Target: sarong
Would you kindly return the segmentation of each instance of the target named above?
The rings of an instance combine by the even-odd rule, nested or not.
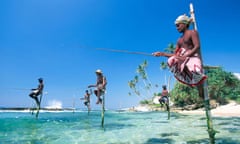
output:
[[[168,96],[161,96],[160,100],[159,98],[159,103],[162,104],[168,104],[169,103]]]
[[[207,77],[203,72],[202,65],[202,63],[200,59],[196,53],[193,57],[188,57],[183,61],[182,61],[176,58],[176,56],[184,56],[185,53],[186,55],[188,51],[184,48],[179,48],[175,53],[175,55],[171,57],[169,57],[168,61],[168,65],[170,69],[170,70],[174,75],[177,80],[182,83],[191,86],[196,86],[202,84],[203,82]]]

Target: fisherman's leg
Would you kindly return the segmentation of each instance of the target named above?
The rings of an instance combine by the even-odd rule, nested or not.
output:
[[[95,97],[96,96],[98,95],[98,90],[94,90]]]
[[[32,92],[32,93],[29,94],[30,97],[34,99],[35,95],[36,94]]]
[[[167,111],[169,111],[170,107],[169,109],[169,104],[166,104]]]
[[[198,73],[202,73],[202,63],[200,58],[198,57],[190,57],[188,62],[186,64],[190,71],[197,72]]]
[[[84,103],[85,106],[88,106],[88,102],[86,100]]]
[[[104,90],[103,89],[99,89],[99,94],[98,92],[99,98],[98,96],[99,99],[99,101],[102,105],[102,100],[101,96],[104,94]]]
[[[162,108],[164,103],[161,97],[159,100],[159,102],[161,106]]]
[[[40,103],[37,97],[36,93],[33,92],[28,95],[35,100],[38,107],[40,107]]]
[[[167,96],[163,96],[162,100],[165,105],[168,103],[168,100]]]
[[[95,95],[96,93],[96,95],[98,99],[96,103],[97,104],[102,103],[102,99],[100,98],[101,96],[101,89],[97,89]]]
[[[87,106],[89,110],[91,109],[90,104],[90,102],[89,103],[88,101]]]
[[[94,90],[94,93],[95,95],[98,99],[96,103],[96,104],[100,104],[99,103],[98,90]]]
[[[167,110],[168,112],[170,108],[169,107],[169,99],[166,95],[165,98],[165,103]]]
[[[40,102],[38,98],[39,97],[34,97],[35,100],[38,108],[40,108]]]
[[[177,74],[175,73],[180,72],[181,68],[181,61],[174,56],[173,56],[169,58],[168,59],[167,63],[170,70],[173,74]]]
[[[99,96],[99,100],[100,104],[102,104],[102,100],[101,96]]]

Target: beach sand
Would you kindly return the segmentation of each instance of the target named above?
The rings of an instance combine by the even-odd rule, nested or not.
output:
[[[221,105],[216,107],[217,108],[211,109],[211,114],[212,116],[229,117],[240,117],[240,105],[233,101],[231,101],[231,102],[225,105]],[[174,112],[175,112],[183,114],[192,114],[205,115],[205,109],[203,108],[195,110],[182,110],[179,108],[170,108],[171,110],[169,111]],[[164,110],[160,108],[152,108],[146,105],[140,105],[127,109],[130,111],[139,111],[144,112],[151,111]]]
[[[212,116],[230,117],[240,117],[240,104],[238,104],[235,102],[230,102],[230,103],[226,105],[222,105],[215,108],[216,109],[211,109],[211,112]],[[181,111],[177,111],[178,113],[185,114],[196,114],[205,115],[205,109],[199,109],[197,110],[191,110],[189,111],[185,110]]]

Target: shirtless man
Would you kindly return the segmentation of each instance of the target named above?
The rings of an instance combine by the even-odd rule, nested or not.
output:
[[[163,84],[162,88],[163,88],[160,99],[159,100],[159,101],[161,105],[166,104],[170,103],[169,102],[168,97],[168,91],[165,84],[164,86]]]
[[[189,25],[190,27],[191,20],[188,16],[184,15],[181,15],[176,19],[175,24],[178,31],[178,32],[182,33],[182,35],[178,40],[176,46],[175,52],[173,54],[169,53],[159,52],[154,52],[153,55],[156,56],[163,56],[168,57],[168,65],[171,71],[174,75],[177,80],[181,82],[190,86],[198,86],[199,94],[199,96],[203,98],[203,89],[202,84],[206,77],[203,73],[201,57],[200,52],[200,42],[198,34],[198,32],[194,30],[189,30]]]
[[[102,72],[99,68],[97,71],[96,69],[96,73],[95,71],[97,77],[97,81],[95,85],[89,85],[88,88],[95,87],[96,87],[96,90],[94,90],[94,94],[96,95],[98,99],[96,103],[97,104],[102,103],[101,95],[105,92],[107,81],[106,82],[106,77],[102,75],[104,74]]]
[[[33,91],[28,95],[35,100],[38,107],[39,109],[40,107],[40,102],[38,98],[39,95],[41,95],[44,87],[43,80],[44,79],[40,78],[38,79],[39,83],[39,84],[37,88],[31,89]]]
[[[90,94],[88,90],[86,90],[85,93],[84,98],[80,98],[80,100],[84,100],[84,105],[88,107],[89,111],[90,109],[90,95],[92,94],[90,90]]]

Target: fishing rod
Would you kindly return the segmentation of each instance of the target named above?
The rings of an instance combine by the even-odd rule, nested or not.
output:
[[[33,89],[27,88],[13,88],[11,89],[18,90],[31,90]]]
[[[30,91],[39,91],[37,89],[23,88],[10,88],[16,90]],[[43,94],[45,95],[49,93],[47,92],[46,90]]]
[[[114,49],[102,48],[96,48],[96,50],[108,51],[113,52],[123,53],[132,54],[144,55],[149,56],[154,56],[152,54],[143,52],[137,52],[133,51],[121,50]]]

